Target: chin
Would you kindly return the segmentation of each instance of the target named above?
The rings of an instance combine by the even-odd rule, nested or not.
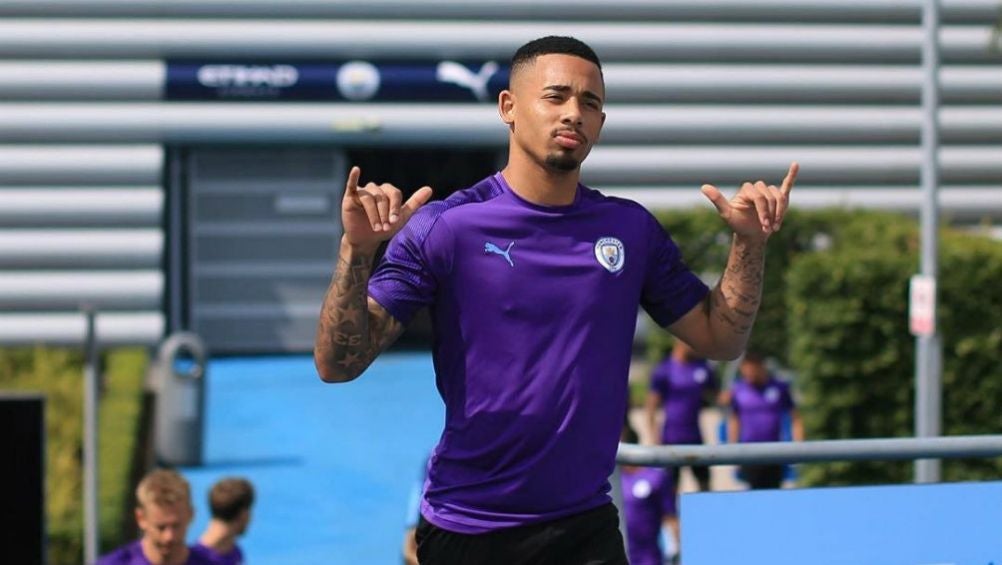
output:
[[[566,155],[551,155],[546,157],[545,164],[551,169],[563,172],[572,172],[577,170],[580,166],[581,162],[573,156],[564,154]]]

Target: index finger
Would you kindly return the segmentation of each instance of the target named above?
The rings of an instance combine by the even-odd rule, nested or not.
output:
[[[354,197],[358,187],[358,181],[360,177],[360,168],[357,166],[353,166],[350,171],[346,183],[346,188],[345,190],[346,196]]]
[[[781,191],[784,196],[788,195],[794,186],[799,169],[799,164],[796,162],[792,162],[787,174],[782,183],[781,187]]]

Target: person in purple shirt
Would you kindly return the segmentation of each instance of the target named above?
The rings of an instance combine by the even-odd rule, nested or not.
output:
[[[239,477],[228,477],[219,480],[211,488],[208,496],[211,518],[209,523],[196,544],[192,547],[192,551],[204,556],[206,560],[216,565],[243,565],[244,555],[236,539],[246,533],[251,519],[251,511],[254,500],[254,487],[247,479]]]
[[[678,248],[651,213],[635,202],[607,196],[580,183],[580,166],[600,134],[605,118],[605,87],[599,59],[587,45],[573,38],[550,36],[520,46],[513,57],[508,89],[499,94],[498,111],[509,136],[508,162],[501,171],[442,200],[427,204],[433,190],[424,186],[405,200],[397,186],[370,182],[360,187],[358,166],[349,171],[341,212],[343,232],[337,265],[319,317],[314,353],[319,378],[332,383],[352,381],[399,336],[418,310],[429,308],[433,327],[433,358],[437,387],[445,405],[445,428],[431,457],[416,536],[420,563],[626,563],[625,551],[609,489],[627,397],[627,380],[638,307],[642,307],[660,324],[710,358],[735,358],[743,349],[759,305],[766,240],[781,224],[798,168],[794,162],[780,187],[748,181],[730,201],[710,184],[702,188],[734,234],[731,254],[719,284],[711,291],[685,266]],[[382,261],[374,268],[377,249],[390,239]]]
[[[623,497],[623,508],[626,526],[629,561],[630,565],[662,565],[664,561],[664,551],[660,543],[662,528],[669,527],[668,518],[677,515],[676,504],[676,489],[671,475],[664,468],[641,467],[624,464],[621,468],[621,482]],[[636,433],[628,427],[624,432],[624,443],[638,443]]]
[[[125,545],[99,558],[96,565],[213,565],[202,556],[190,550],[185,541],[187,532],[194,515],[191,501],[189,484],[181,475],[171,470],[159,469],[151,472],[142,479],[136,490],[137,507],[135,513],[138,526],[143,533],[140,539]]]
[[[734,382],[729,393],[730,414],[728,420],[728,441],[732,443],[739,442],[774,442],[782,440],[783,418],[790,418],[793,441],[802,441],[804,437],[803,424],[791,394],[789,384],[776,378],[768,371],[764,355],[754,350],[748,350],[739,365],[740,378]],[[783,479],[784,465],[745,465],[740,468],[740,474],[752,489],[780,488]]]
[[[714,403],[719,391],[716,378],[706,360],[698,356],[690,346],[680,339],[676,339],[670,355],[652,370],[650,386],[645,400],[644,411],[650,437],[659,438],[661,444],[667,445],[678,444],[687,445],[704,443],[698,420],[702,406]],[[690,470],[695,478],[700,491],[710,490],[710,474],[708,466],[691,466]],[[680,536],[680,530],[677,514],[673,513],[666,518],[677,547]],[[679,467],[672,467],[667,470],[670,475],[672,488],[677,488],[679,479]],[[657,413],[663,405],[664,409],[663,424],[659,433],[657,429]]]

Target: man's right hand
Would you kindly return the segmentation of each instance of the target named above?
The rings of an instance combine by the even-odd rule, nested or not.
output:
[[[377,184],[369,181],[364,187],[359,188],[360,167],[354,166],[350,170],[342,203],[342,222],[346,242],[353,247],[375,249],[380,243],[393,237],[406,223],[415,212],[430,199],[433,190],[428,186],[424,186],[414,193],[407,201],[402,203],[402,192],[390,183]]]

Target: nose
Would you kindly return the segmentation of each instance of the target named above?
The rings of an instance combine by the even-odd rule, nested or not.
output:
[[[582,124],[582,114],[580,104],[576,97],[569,97],[564,105],[564,110],[561,122],[566,125],[570,125],[576,127],[580,127]]]

